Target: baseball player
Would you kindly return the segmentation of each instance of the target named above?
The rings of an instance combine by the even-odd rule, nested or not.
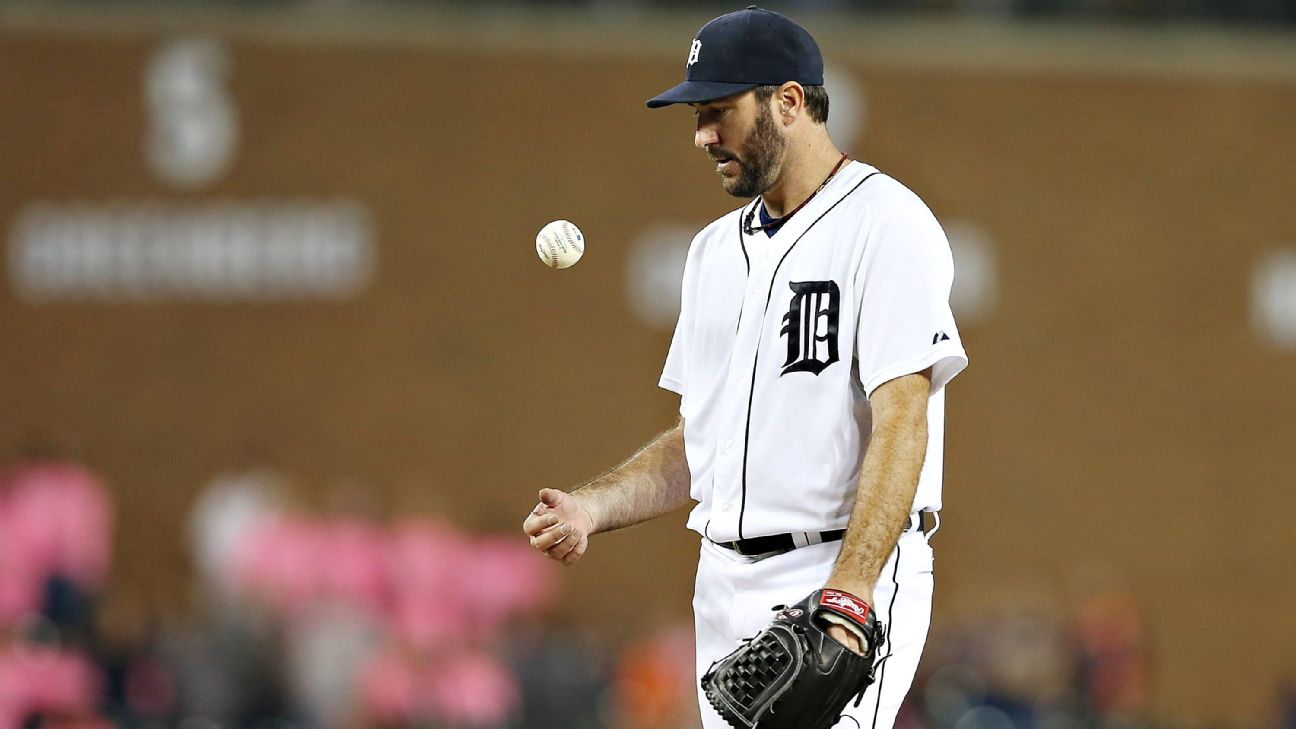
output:
[[[750,201],[704,228],[692,241],[683,277],[681,311],[659,385],[680,395],[680,421],[611,471],[569,491],[545,488],[522,526],[535,549],[567,565],[586,554],[590,536],[645,521],[696,501],[686,524],[701,536],[694,600],[698,677],[772,622],[772,606],[791,605],[820,589],[872,612],[881,626],[881,646],[834,614],[824,630],[853,653],[877,656],[872,682],[836,726],[890,728],[916,671],[929,625],[933,585],[930,537],[941,505],[944,386],[968,364],[948,301],[952,278],[952,255],[941,227],[921,199],[893,178],[837,149],[826,130],[828,108],[820,49],[807,31],[781,15],[752,6],[707,22],[689,45],[685,81],[648,101],[649,108],[687,103],[696,115],[695,145],[712,158],[725,191]],[[705,729],[724,729],[726,722],[706,698],[700,701]]]

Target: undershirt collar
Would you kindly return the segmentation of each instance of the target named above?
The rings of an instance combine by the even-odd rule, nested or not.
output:
[[[775,219],[768,214],[762,199],[758,204],[759,205],[758,212],[761,226],[767,226]],[[782,227],[783,223],[761,229],[769,238]]]

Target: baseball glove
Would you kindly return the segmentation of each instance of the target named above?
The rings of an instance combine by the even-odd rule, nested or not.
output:
[[[823,588],[793,606],[776,606],[778,612],[770,626],[746,641],[735,651],[711,666],[700,682],[710,704],[734,729],[831,729],[853,697],[857,704],[868,686],[873,683],[875,658],[883,638],[883,629],[870,606],[850,593]],[[843,625],[861,637],[865,650],[863,655],[855,654],[827,633],[830,624]]]

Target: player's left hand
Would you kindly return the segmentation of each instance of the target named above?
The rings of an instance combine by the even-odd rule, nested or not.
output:
[[[836,589],[818,590],[796,604],[781,606],[770,625],[706,670],[700,684],[709,703],[733,727],[761,727],[765,729],[828,729],[836,725],[846,705],[853,699],[858,700],[873,681],[877,653],[883,641],[883,629],[870,606],[857,597]],[[866,648],[858,655],[830,635],[828,628],[838,627],[859,633]]]
[[[835,640],[857,655],[864,655],[869,649],[860,638],[858,634],[849,630],[843,626],[834,624],[828,627],[827,633]],[[868,604],[873,605],[873,595],[872,590],[858,585],[846,585],[830,582],[825,588],[843,590],[857,596]]]
[[[857,655],[865,655],[865,647],[863,642],[856,634],[842,626],[838,625],[830,625],[827,631],[830,636],[835,640]]]

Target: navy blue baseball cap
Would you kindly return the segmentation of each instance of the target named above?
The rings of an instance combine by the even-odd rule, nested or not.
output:
[[[684,82],[647,101],[648,108],[657,108],[679,103],[699,103],[726,97],[762,85],[780,85],[789,81],[795,81],[807,86],[823,84],[823,62],[820,49],[807,31],[781,14],[750,5],[744,9],[715,18],[702,27],[691,44],[686,65],[686,77]]]

